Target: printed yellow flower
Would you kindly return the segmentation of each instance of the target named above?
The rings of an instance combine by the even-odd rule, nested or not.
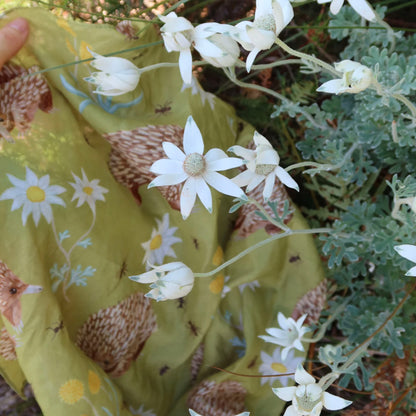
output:
[[[83,383],[79,380],[75,379],[71,379],[62,385],[59,390],[59,395],[62,401],[67,404],[74,404],[78,402],[84,395],[84,387]]]
[[[89,389],[92,394],[94,394],[98,393],[101,387],[101,381],[99,376],[94,372],[90,370],[89,369],[88,376],[88,383]]]

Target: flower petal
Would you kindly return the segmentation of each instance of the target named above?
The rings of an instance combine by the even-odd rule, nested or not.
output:
[[[263,192],[264,201],[266,201],[267,202],[270,198],[272,194],[275,182],[275,176],[274,172],[273,172],[268,175],[267,176],[265,180],[265,184]]]
[[[229,156],[222,150],[217,148],[213,148],[208,151],[204,157],[207,163],[208,162],[212,162],[221,159],[227,158]]]
[[[246,198],[244,192],[235,184],[231,180],[224,176],[216,172],[211,172],[207,171],[203,176],[203,177],[208,184],[221,193],[243,199]]]
[[[194,153],[198,153],[202,155],[204,150],[204,144],[202,136],[200,131],[192,116],[189,116],[186,123],[184,131],[183,143],[185,154],[188,155]]]
[[[183,173],[177,174],[171,174],[161,175],[157,177],[148,185],[148,189],[157,186],[166,186],[179,184],[188,178],[188,176],[184,171]]]
[[[314,384],[315,380],[313,376],[306,372],[302,366],[298,364],[298,366],[295,373],[295,379],[296,383],[305,385],[308,384]]]
[[[196,185],[196,191],[198,196],[202,203],[209,212],[212,213],[212,197],[211,192],[208,186],[205,181],[201,178],[197,178],[195,179]]]
[[[180,204],[181,214],[185,220],[190,214],[193,207],[195,203],[196,197],[196,184],[194,178],[190,177],[186,181],[183,187],[180,198]]]
[[[285,401],[292,401],[293,397],[294,398],[296,390],[296,387],[294,386],[290,387],[274,388],[272,390],[274,394],[278,396],[281,399]]]
[[[246,189],[246,192],[250,192],[263,182],[263,180],[266,178],[262,175],[260,175],[253,173],[252,179],[251,180],[248,185]]]
[[[368,3],[364,0],[348,0],[348,1],[351,6],[356,12],[367,20],[370,21],[375,21],[376,19],[375,13]]]
[[[395,246],[394,248],[400,256],[401,256],[415,263],[416,263],[416,245],[405,244],[403,245]]]
[[[255,151],[248,149],[238,145],[236,145],[231,147],[227,150],[230,152],[232,152],[236,155],[246,160],[254,160],[255,158]]]
[[[330,6],[330,10],[335,16],[339,12],[344,2],[344,0],[333,0]]]
[[[239,158],[230,157],[226,157],[222,159],[218,159],[207,163],[207,169],[211,171],[221,171],[230,169],[238,167],[244,164],[243,160]]]
[[[292,178],[286,170],[279,166],[277,167],[276,167],[274,171],[276,175],[282,183],[288,187],[296,190],[299,191],[299,187],[298,185]]]
[[[257,55],[260,51],[256,46],[249,54],[246,61],[246,68],[247,72],[250,72],[252,66]]]
[[[160,159],[153,163],[149,170],[153,173],[158,174],[169,174],[167,175],[176,174],[180,174],[184,172],[182,163],[176,160],[166,159]]]
[[[335,79],[326,82],[320,86],[317,90],[319,92],[331,93],[338,94],[344,91],[345,89],[345,85],[343,80],[341,79]]]
[[[253,172],[247,169],[240,173],[231,180],[238,186],[241,187],[247,186],[252,180],[256,174]]]
[[[413,267],[409,270],[406,272],[406,276],[411,276],[416,277],[416,266]]]
[[[143,273],[144,274],[129,276],[130,281],[131,280],[140,283],[151,283],[155,282],[158,278],[156,274],[156,270],[151,270],[151,271]]]
[[[162,145],[165,152],[165,153],[169,159],[176,160],[183,162],[184,161],[186,157],[182,150],[172,143],[168,142],[163,142]]]
[[[323,396],[323,404],[326,409],[331,410],[338,410],[342,409],[346,407],[352,403],[352,401],[346,400],[340,397],[334,395],[324,391]]]

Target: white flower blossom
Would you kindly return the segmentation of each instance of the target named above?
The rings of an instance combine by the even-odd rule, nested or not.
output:
[[[192,60],[191,47],[195,37],[195,29],[190,21],[183,17],[178,17],[175,12],[170,12],[167,16],[160,15],[159,18],[165,24],[160,28],[166,49],[169,52],[175,51],[180,53],[179,58],[179,66],[181,77],[186,84],[190,84],[192,79]]]
[[[247,57],[246,66],[247,71],[249,72],[257,54],[262,50],[267,50],[273,45],[277,37],[280,33],[289,23],[292,19],[294,15],[293,9],[289,0],[256,0],[256,8],[253,22],[244,21],[239,23],[235,26],[239,31],[231,35],[247,50],[251,51]]]
[[[294,357],[294,351],[290,351],[287,355],[286,359],[282,359],[281,348],[277,347],[273,352],[272,355],[268,355],[265,351],[261,351],[260,355],[262,362],[259,368],[259,372],[264,376],[269,376],[277,374],[293,373],[299,364],[301,364],[304,359],[301,357]],[[288,376],[264,377],[261,378],[261,386],[268,382],[271,386],[276,380],[279,380],[282,386],[287,386],[289,380],[293,379],[294,375],[286,375]]]
[[[285,401],[292,401],[292,405],[287,408],[283,416],[319,416],[323,407],[328,410],[339,410],[344,408],[351,404],[352,402],[324,391],[322,389],[315,381],[314,377],[306,372],[300,364],[295,373],[295,380],[298,386],[289,387],[273,388],[273,392],[281,399]]]
[[[90,52],[95,59],[90,64],[101,72],[94,72],[88,77],[84,78],[84,80],[95,85],[96,87],[95,93],[106,96],[118,96],[134,90],[138,84],[140,77],[140,72],[139,68],[127,59],[116,57],[105,57],[90,51]]]
[[[99,185],[99,180],[95,179],[91,181],[89,181],[83,169],[82,170],[82,179],[73,173],[72,174],[75,180],[75,183],[68,182],[75,190],[72,200],[79,199],[76,206],[77,208],[81,206],[86,202],[95,214],[95,204],[97,200],[105,201],[104,194],[109,190]]]
[[[245,159],[247,169],[233,178],[233,182],[240,187],[247,186],[246,191],[249,192],[265,181],[265,186],[263,192],[263,196],[266,202],[271,197],[276,177],[285,185],[299,191],[299,187],[286,170],[279,166],[280,159],[278,154],[271,145],[267,139],[256,131],[253,138],[256,148],[255,150],[250,150],[238,145],[233,146],[228,150]]]
[[[35,173],[27,167],[25,180],[21,180],[10,174],[7,174],[10,182],[15,186],[4,191],[0,197],[0,200],[13,199],[11,211],[14,211],[23,206],[22,213],[22,219],[23,225],[26,225],[28,216],[32,214],[35,225],[38,225],[41,215],[43,215],[48,223],[51,223],[53,217],[51,204],[57,204],[65,207],[64,202],[58,195],[66,191],[66,189],[57,185],[49,185],[49,174],[38,179]]]
[[[239,57],[240,51],[239,47],[236,41],[231,37],[230,33],[236,33],[237,29],[233,26],[224,24],[212,23],[205,23],[195,27],[195,37],[194,48],[200,53],[201,57],[215,67],[229,67],[234,66]]]
[[[184,152],[175,145],[169,142],[163,142],[163,149],[169,159],[161,159],[152,164],[150,171],[159,175],[150,183],[148,187],[173,185],[185,182],[180,197],[180,206],[182,215],[184,219],[188,217],[195,203],[197,195],[207,210],[212,213],[212,196],[208,184],[221,193],[243,199],[247,198],[243,191],[229,179],[217,172],[241,166],[244,162],[238,158],[230,158],[221,149],[213,148],[203,155],[204,147],[203,139],[199,129],[192,117],[188,116],[184,132],[183,143]]]
[[[348,0],[348,2],[353,9],[362,17],[369,21],[375,21],[376,17],[373,10],[366,0]],[[318,4],[329,3],[330,1],[330,10],[334,15],[338,14],[344,3],[344,0],[317,0]]]
[[[416,263],[416,246],[414,245],[405,244],[403,245],[395,246],[394,248],[397,252],[398,254],[414,263]],[[416,265],[406,272],[406,276],[409,276],[416,277]]]
[[[303,327],[303,323],[308,315],[306,314],[302,315],[296,322],[292,317],[287,318],[279,311],[277,318],[279,324],[281,328],[267,328],[266,332],[270,335],[258,336],[267,342],[279,345],[284,347],[281,354],[283,360],[286,360],[289,351],[295,348],[300,351],[304,351],[304,348],[302,344],[303,336],[311,330],[307,327]]]
[[[194,279],[194,275],[191,269],[181,262],[174,262],[158,266],[152,265],[153,270],[139,275],[129,276],[130,279],[139,283],[151,283],[150,288],[153,289],[144,296],[157,300],[158,301],[162,301],[170,299],[175,299],[186,296],[193,289]]]
[[[343,93],[358,93],[370,87],[374,80],[373,70],[359,63],[349,60],[345,60],[334,64],[336,70],[342,73],[342,78],[328,81],[321,85],[317,90],[318,92],[322,92],[338,94]]]
[[[171,245],[183,241],[174,235],[178,227],[169,227],[169,214],[165,213],[162,221],[156,219],[158,227],[152,230],[151,237],[147,242],[141,244],[145,252],[143,263],[159,265],[163,263],[165,257],[168,256],[176,258],[176,255]]]

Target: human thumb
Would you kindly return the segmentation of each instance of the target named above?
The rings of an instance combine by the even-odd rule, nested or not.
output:
[[[29,24],[25,19],[21,18],[17,18],[3,27],[0,31],[0,68],[12,57],[15,55],[24,44],[26,40],[29,33]]]

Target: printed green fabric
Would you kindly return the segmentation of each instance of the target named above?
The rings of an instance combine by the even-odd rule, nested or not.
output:
[[[284,364],[280,358],[280,348],[257,337],[276,324],[277,312],[298,317],[309,311],[311,320],[325,296],[303,296],[320,285],[323,276],[318,255],[310,236],[301,235],[279,240],[256,250],[214,277],[196,279],[192,292],[182,299],[158,302],[145,297],[150,287],[130,281],[128,276],[146,272],[146,259],[155,265],[179,260],[196,272],[207,272],[249,246],[280,231],[256,215],[254,207],[247,205],[231,216],[228,212],[233,198],[214,192],[212,215],[198,202],[186,222],[179,212],[180,185],[146,189],[154,176],[148,169],[154,161],[164,157],[162,142],[169,141],[181,147],[185,122],[191,114],[202,132],[206,150],[215,147],[225,150],[234,144],[247,145],[252,139],[254,130],[236,117],[234,109],[206,91],[194,80],[190,88],[183,88],[178,68],[164,68],[144,73],[135,91],[111,98],[94,94],[92,86],[83,79],[93,71],[88,61],[35,75],[27,74],[91,57],[90,50],[102,55],[157,42],[154,46],[132,50],[121,55],[140,67],[162,62],[177,62],[178,54],[165,51],[156,27],[149,25],[93,25],[63,20],[39,8],[14,10],[0,21],[1,26],[19,15],[29,20],[32,32],[26,46],[0,73],[0,134],[14,137],[14,144],[2,139],[0,154],[0,213],[1,217],[0,264],[0,308],[2,323],[0,338],[0,371],[13,388],[20,392],[26,379],[30,383],[45,416],[102,415],[183,416],[191,408],[205,416],[233,416],[248,409],[255,416],[278,415],[284,404],[270,389],[292,380],[235,376],[212,368],[217,367],[241,374],[258,375],[276,374],[276,369],[292,371],[305,354],[297,351]],[[273,195],[280,211],[288,197],[282,184],[277,184]],[[288,224],[292,229],[308,227],[291,202],[294,211]],[[261,185],[249,194],[262,203]]]

